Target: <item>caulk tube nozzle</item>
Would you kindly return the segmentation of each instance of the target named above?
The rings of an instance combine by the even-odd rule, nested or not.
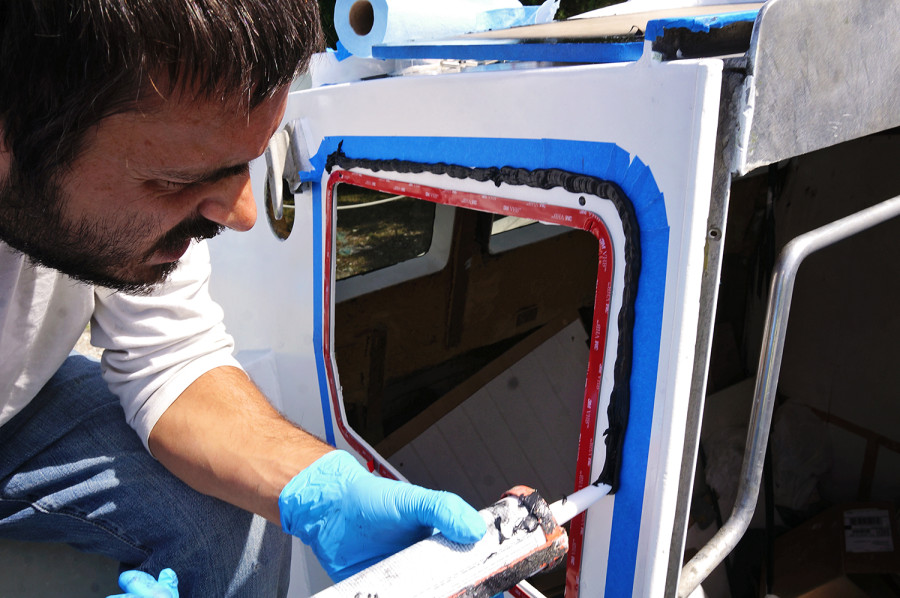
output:
[[[550,510],[558,525],[562,525],[584,511],[590,506],[602,498],[608,495],[611,489],[610,485],[600,483],[595,485],[592,484],[550,505]]]

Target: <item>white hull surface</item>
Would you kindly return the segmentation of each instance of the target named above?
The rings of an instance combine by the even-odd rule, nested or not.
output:
[[[739,126],[752,123],[751,93],[722,94],[729,59],[711,50],[692,58],[662,43],[675,30],[698,36],[723,30],[747,45],[757,12],[742,4],[720,19],[691,16],[666,25],[647,24],[639,37],[602,44],[587,36],[567,49],[564,42],[469,39],[375,47],[371,58],[324,56],[311,75],[317,86],[290,94],[283,139],[293,141],[281,194],[293,225],[285,240],[266,221],[267,165],[260,159],[251,170],[261,221],[252,231],[212,241],[214,297],[225,307],[227,325],[252,376],[290,419],[358,457],[378,473],[455,491],[481,509],[514,484],[537,487],[550,503],[606,474],[615,477],[615,491],[572,522],[566,578],[544,580],[544,586],[570,597],[673,595],[680,567],[709,349],[705,336],[714,317],[721,229],[707,227],[718,191],[713,182],[743,167],[723,157],[724,148],[757,139]],[[371,250],[376,240],[352,240],[366,226],[378,221],[380,233],[399,227],[393,217],[360,216],[365,210],[388,209],[399,201],[426,207],[425,243],[405,256],[348,272],[353,257]],[[297,542],[290,596],[308,596],[330,584],[308,551]],[[607,450],[617,428],[625,436],[619,452]],[[518,228],[520,218],[554,225]],[[508,58],[518,46],[524,59]],[[747,156],[732,146],[727,156]]]

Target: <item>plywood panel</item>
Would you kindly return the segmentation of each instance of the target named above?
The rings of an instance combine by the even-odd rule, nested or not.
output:
[[[503,39],[536,40],[550,39],[559,40],[591,40],[599,38],[635,35],[636,31],[645,31],[649,21],[659,19],[685,18],[698,16],[757,10],[762,7],[762,3],[725,3],[713,5],[669,8],[615,15],[573,19],[542,24],[469,34],[460,37],[464,39]]]

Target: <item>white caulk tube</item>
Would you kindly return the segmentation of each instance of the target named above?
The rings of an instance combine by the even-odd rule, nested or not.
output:
[[[573,518],[604,497],[608,495],[611,489],[610,485],[600,483],[596,485],[591,484],[562,499],[555,502],[549,506],[551,512],[558,525],[562,525],[569,521]]]
[[[563,562],[568,548],[568,538],[562,525],[607,495],[611,489],[609,485],[601,484],[588,486],[549,506],[532,488],[521,486],[509,490],[501,500],[480,512],[488,528],[488,533],[478,542],[468,545],[455,544],[437,533],[316,594],[313,598],[358,598],[362,596],[389,596],[393,598],[462,598],[468,596],[492,596],[539,571]]]
[[[479,542],[464,545],[451,542],[439,534],[435,534],[316,594],[314,598],[355,598],[381,596],[387,598],[458,598],[495,595],[537,572],[564,563],[569,540],[564,529],[556,523],[549,506],[534,489],[518,486],[508,491],[498,502],[480,511],[488,531]],[[573,504],[583,504],[580,494]]]

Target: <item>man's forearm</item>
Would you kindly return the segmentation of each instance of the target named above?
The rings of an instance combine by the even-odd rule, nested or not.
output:
[[[195,489],[261,515],[279,524],[278,496],[286,484],[299,472],[333,448],[287,421],[270,405],[244,372],[234,368],[224,367],[207,372],[186,389],[162,416],[150,434],[149,445],[155,457],[172,472]]]
[[[217,368],[200,377],[169,407],[151,432],[149,443],[154,454],[167,468],[196,489],[268,518],[308,545],[333,580],[340,580],[432,534],[436,528],[452,541],[463,544],[479,541],[487,529],[483,517],[458,496],[372,475],[352,454],[334,449],[281,418],[241,371],[234,368]]]

